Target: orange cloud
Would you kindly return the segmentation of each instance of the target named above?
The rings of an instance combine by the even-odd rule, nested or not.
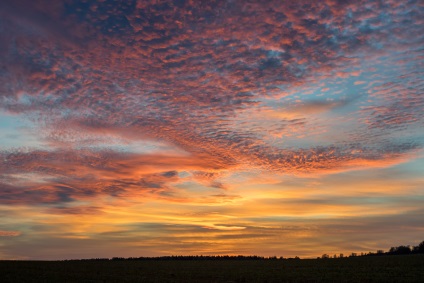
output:
[[[17,231],[1,231],[0,229],[0,237],[16,237],[21,235],[21,232]]]

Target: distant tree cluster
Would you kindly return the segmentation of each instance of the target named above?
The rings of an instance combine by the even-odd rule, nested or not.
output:
[[[378,249],[376,253],[371,252],[358,254],[357,253],[353,253],[348,257],[367,256],[376,256],[393,255],[397,255],[418,254],[424,254],[424,241],[422,241],[419,245],[411,247],[410,245],[403,245],[395,247],[391,247],[387,252],[382,251],[384,250],[379,250]],[[324,254],[320,258],[325,259],[331,258],[328,254]],[[343,254],[340,254],[339,258],[343,258]],[[333,258],[337,258],[337,255],[334,255]]]
[[[389,251],[386,253],[391,254],[423,254],[424,252],[424,241],[419,244],[419,245],[411,247],[412,246],[403,246],[403,245],[396,247],[391,247]]]

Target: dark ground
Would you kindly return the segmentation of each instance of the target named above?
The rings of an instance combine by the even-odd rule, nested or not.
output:
[[[275,260],[166,260],[80,261],[0,261],[0,282],[4,283],[29,282],[159,282],[297,282],[424,282],[424,255],[399,255],[395,256],[381,256],[332,259]]]

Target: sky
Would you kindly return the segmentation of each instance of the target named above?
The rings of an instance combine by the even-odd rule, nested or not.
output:
[[[247,255],[300,257],[367,252],[399,245],[416,245],[424,239],[424,2],[417,0],[353,1],[325,0],[321,1],[163,0],[100,0],[96,1],[2,0],[0,4],[0,259],[60,259],[181,255]]]

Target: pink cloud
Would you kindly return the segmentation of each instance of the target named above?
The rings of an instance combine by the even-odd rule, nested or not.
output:
[[[21,232],[19,231],[5,231],[0,230],[0,237],[16,237],[21,235]]]

